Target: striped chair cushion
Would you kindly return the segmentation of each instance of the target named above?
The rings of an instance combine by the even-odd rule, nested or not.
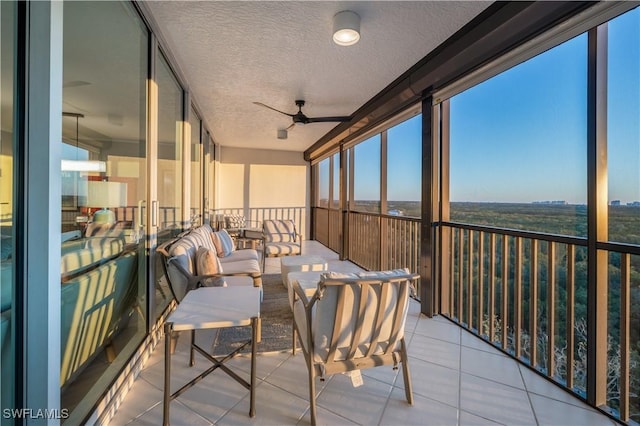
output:
[[[224,257],[229,256],[232,252],[236,250],[235,243],[226,230],[223,230],[211,233],[211,237],[219,257]]]

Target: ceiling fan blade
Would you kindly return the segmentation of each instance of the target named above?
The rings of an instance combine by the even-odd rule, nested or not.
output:
[[[308,123],[321,122],[345,122],[350,120],[350,117],[344,116],[336,116],[332,117],[308,117]]]
[[[295,114],[291,114],[281,111],[270,106],[260,102],[252,102],[255,104],[272,110],[288,116],[291,117],[295,116],[293,115]]]

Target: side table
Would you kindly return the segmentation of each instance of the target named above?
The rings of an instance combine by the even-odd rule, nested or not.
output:
[[[168,425],[170,417],[169,408],[170,401],[176,398],[219,367],[222,370],[250,391],[250,417],[255,417],[256,359],[256,345],[261,340],[260,333],[260,288],[245,286],[237,287],[205,287],[193,290],[188,293],[167,320],[164,326],[165,338],[165,365],[163,409],[163,425]],[[198,352],[214,364],[211,367],[170,395],[171,361],[171,332],[176,331],[187,331],[191,331],[190,360],[190,367],[195,363],[194,351]],[[228,328],[237,326],[252,326],[252,338],[228,355],[221,358],[215,358],[202,348],[195,344],[195,331],[202,329]],[[251,364],[250,383],[243,379],[225,365],[222,364],[233,357],[249,344],[251,344]]]

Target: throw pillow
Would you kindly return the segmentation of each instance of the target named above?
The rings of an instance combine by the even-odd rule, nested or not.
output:
[[[212,233],[212,239],[217,252],[217,256],[224,257],[229,256],[232,252],[236,250],[235,244],[233,240],[226,230],[223,230]]]
[[[225,217],[226,228],[233,229],[237,229],[246,227],[245,226],[245,217],[241,215],[230,215]]]
[[[212,232],[211,234],[211,238],[217,254],[217,256],[222,257],[224,257],[224,249],[222,243],[218,234],[218,232]]]
[[[196,271],[198,275],[210,275],[222,273],[222,267],[215,251],[202,246],[198,248],[196,255]],[[203,284],[206,286],[221,286],[226,287],[226,284],[221,276],[204,279]]]

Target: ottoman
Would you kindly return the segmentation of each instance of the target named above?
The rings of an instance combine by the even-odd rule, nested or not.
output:
[[[324,271],[326,271],[328,267],[327,262],[322,258],[318,256],[308,255],[301,255],[299,256],[289,256],[281,258],[281,271],[282,281],[285,288],[289,289],[288,280],[288,274],[292,272]]]

